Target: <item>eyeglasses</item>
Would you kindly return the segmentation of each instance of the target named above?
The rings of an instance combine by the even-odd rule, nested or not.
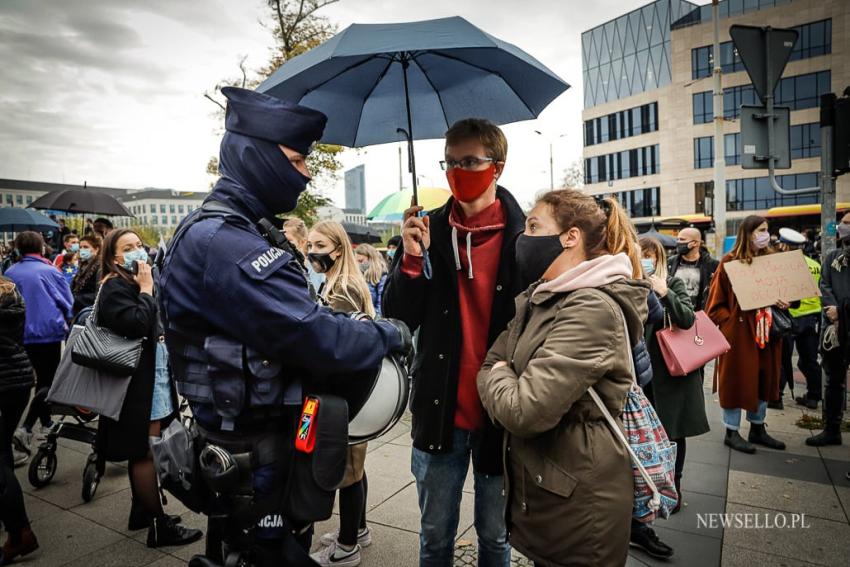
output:
[[[483,163],[491,162],[495,163],[497,161],[493,158],[487,157],[477,157],[472,156],[468,157],[465,157],[458,161],[452,160],[444,160],[439,162],[442,170],[447,171],[459,167],[464,170],[473,170]]]

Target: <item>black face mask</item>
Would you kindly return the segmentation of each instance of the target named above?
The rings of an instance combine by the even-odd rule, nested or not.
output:
[[[522,233],[517,239],[515,247],[517,266],[522,283],[526,287],[541,279],[545,272],[552,263],[563,251],[564,247],[560,240],[560,235],[540,236],[528,236]]]
[[[336,261],[330,256],[330,253],[308,253],[307,258],[312,264],[317,273],[327,273]]]
[[[690,250],[690,248],[689,243],[678,243],[676,247],[677,254],[682,255],[683,255],[687,254]]]

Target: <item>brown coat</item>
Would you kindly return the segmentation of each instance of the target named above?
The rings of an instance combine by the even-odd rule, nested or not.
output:
[[[731,255],[727,255],[721,262],[712,280],[705,311],[713,322],[717,324],[731,346],[731,350],[717,360],[714,379],[714,391],[719,393],[720,407],[728,409],[741,408],[753,412],[757,411],[759,402],[778,399],[779,391],[782,341],[772,341],[763,349],[759,348],[755,340],[755,321],[757,310],[742,311],[739,305],[724,267],[727,262],[732,261]]]
[[[632,380],[630,355],[620,309],[625,313],[633,342],[641,338],[647,309],[647,288],[645,283],[623,280],[595,289],[580,289],[566,293],[523,293],[516,299],[516,317],[490,350],[477,380],[480,397],[490,416],[507,430],[504,455],[507,498],[506,520],[511,544],[532,560],[545,566],[597,566],[614,567],[626,564],[633,502],[633,480],[629,455],[607,425],[587,391],[592,385],[614,417],[620,415]],[[502,359],[510,364],[491,371],[492,366]]]

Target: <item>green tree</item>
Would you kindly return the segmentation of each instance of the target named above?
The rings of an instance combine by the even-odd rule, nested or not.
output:
[[[268,63],[255,71],[251,71],[246,64],[246,57],[242,56],[238,64],[241,75],[224,80],[215,86],[215,95],[225,86],[238,86],[244,88],[254,88],[286,62],[329,39],[337,30],[337,26],[324,16],[317,14],[319,10],[340,0],[267,0],[266,27],[270,30],[275,43]],[[338,156],[344,149],[339,145],[317,144],[306,160],[315,181],[331,181],[336,179],[342,166]],[[315,222],[315,209],[331,202],[318,191],[309,189],[301,195],[298,207],[289,216],[298,216],[309,225]],[[209,93],[204,93],[205,97],[218,105],[217,115],[223,121],[225,104]],[[218,158],[212,157],[207,164],[207,173],[218,176]]]

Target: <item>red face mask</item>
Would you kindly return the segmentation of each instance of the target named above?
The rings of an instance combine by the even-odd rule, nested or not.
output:
[[[495,164],[491,163],[488,168],[480,171],[468,171],[458,167],[452,168],[446,172],[447,177],[452,193],[456,199],[462,202],[469,202],[473,201],[482,195],[487,189],[495,178]]]

